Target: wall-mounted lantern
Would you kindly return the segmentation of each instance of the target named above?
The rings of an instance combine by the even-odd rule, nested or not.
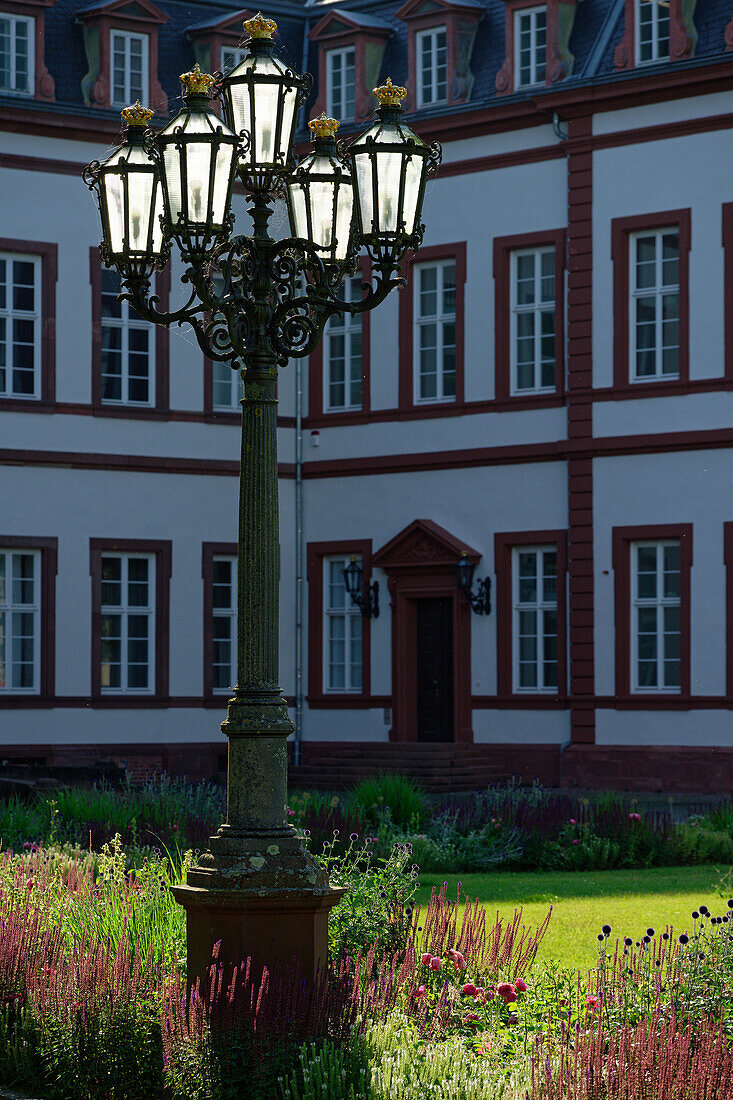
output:
[[[345,586],[353,604],[359,607],[363,616],[367,618],[377,618],[379,614],[379,606],[378,599],[379,585],[375,580],[365,591],[362,580],[363,573],[361,563],[352,554],[349,565],[343,571]]]
[[[472,592],[473,576],[475,568],[475,563],[471,562],[464,551],[455,567],[458,587],[475,613],[484,615],[491,613],[491,578],[487,576],[483,579],[477,581],[477,592]]]

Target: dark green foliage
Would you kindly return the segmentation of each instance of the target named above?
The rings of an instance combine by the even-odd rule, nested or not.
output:
[[[411,779],[398,775],[387,774],[382,776],[368,779],[361,782],[349,795],[349,801],[361,810],[370,822],[377,824],[385,811],[389,811],[392,821],[400,828],[420,828],[428,817],[430,806],[428,797]]]

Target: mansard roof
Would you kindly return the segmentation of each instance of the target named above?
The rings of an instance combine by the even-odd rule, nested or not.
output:
[[[552,87],[510,91],[497,99],[496,79],[505,57],[506,0],[434,0],[436,11],[470,7],[484,14],[477,24],[470,62],[473,79],[467,101],[429,109],[431,117],[452,117],[467,111],[528,99],[541,105],[542,97],[593,84],[634,80],[642,69],[618,70],[613,55],[624,34],[625,0],[584,0],[578,3],[569,43],[574,60],[573,73]],[[403,17],[412,0],[338,0],[310,3],[299,0],[271,0],[265,11],[278,21],[278,44],[282,55],[291,66],[318,74],[318,45],[309,35],[323,18],[340,16],[354,27],[390,32],[383,58],[380,80],[389,75],[395,83],[407,84],[409,21]],[[187,32],[221,26],[231,19],[231,30],[242,7],[241,0],[127,0],[142,6],[158,9],[169,18],[158,29],[158,78],[169,98],[169,111],[176,112],[180,90],[178,76],[194,64],[194,48]],[[37,111],[86,111],[80,85],[88,67],[79,17],[116,6],[113,0],[90,5],[88,0],[58,0],[45,10],[45,63],[56,85],[56,103],[35,102]],[[726,50],[725,31],[733,15],[733,0],[697,0],[693,17],[698,34],[694,57],[643,66],[645,76],[666,71],[678,72],[733,60]],[[17,97],[0,96],[3,107],[11,110],[21,105]]]

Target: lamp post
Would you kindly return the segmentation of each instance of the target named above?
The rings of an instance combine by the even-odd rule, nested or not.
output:
[[[188,978],[206,980],[214,944],[220,941],[219,960],[230,968],[250,955],[255,966],[296,957],[309,979],[326,960],[328,911],[342,896],[284,818],[287,789],[287,738],[294,730],[278,680],[278,475],[276,433],[276,368],[313,351],[330,316],[339,313],[357,314],[375,308],[400,284],[399,264],[408,249],[417,250],[422,239],[421,209],[427,177],[440,164],[440,146],[428,146],[402,121],[403,90],[388,82],[374,92],[379,104],[374,122],[345,152],[334,140],[339,123],[324,116],[311,122],[314,149],[295,167],[291,157],[299,112],[311,88],[311,78],[291,71],[274,54],[275,23],[258,15],[243,24],[250,36],[247,57],[226,77],[194,71],[183,75],[183,107],[159,133],[148,128],[152,113],[138,104],[122,112],[126,127],[123,143],[104,163],[94,162],[85,170],[85,181],[97,195],[102,221],[101,259],[121,274],[122,294],[143,318],[160,325],[189,324],[206,356],[239,369],[243,380],[238,559],[238,679],[222,728],[228,739],[227,819],[174,895],[187,912]],[[168,262],[173,241],[187,266],[181,280],[190,289],[186,303],[174,312],[161,312],[151,290],[151,274]],[[347,303],[338,294],[343,279],[353,274],[362,248],[372,259],[373,275],[360,301]],[[231,196],[236,174],[250,203],[252,235],[234,235]],[[286,196],[293,237],[275,242],[267,230],[274,196]],[[211,96],[223,99],[225,122],[211,109]]]

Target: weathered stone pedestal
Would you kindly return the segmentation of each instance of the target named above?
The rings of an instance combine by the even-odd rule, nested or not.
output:
[[[329,911],[342,898],[344,891],[330,886],[324,870],[307,851],[291,826],[238,836],[227,826],[222,826],[218,835],[210,839],[210,850],[201,856],[199,864],[189,871],[186,885],[173,887],[174,896],[187,913],[188,981],[192,984],[198,977],[202,991],[207,989],[214,945],[220,941],[218,959],[223,965],[226,982],[234,967],[251,957],[252,974],[261,974],[263,967],[287,967],[295,958],[307,982],[314,982],[318,968],[327,964]]]

